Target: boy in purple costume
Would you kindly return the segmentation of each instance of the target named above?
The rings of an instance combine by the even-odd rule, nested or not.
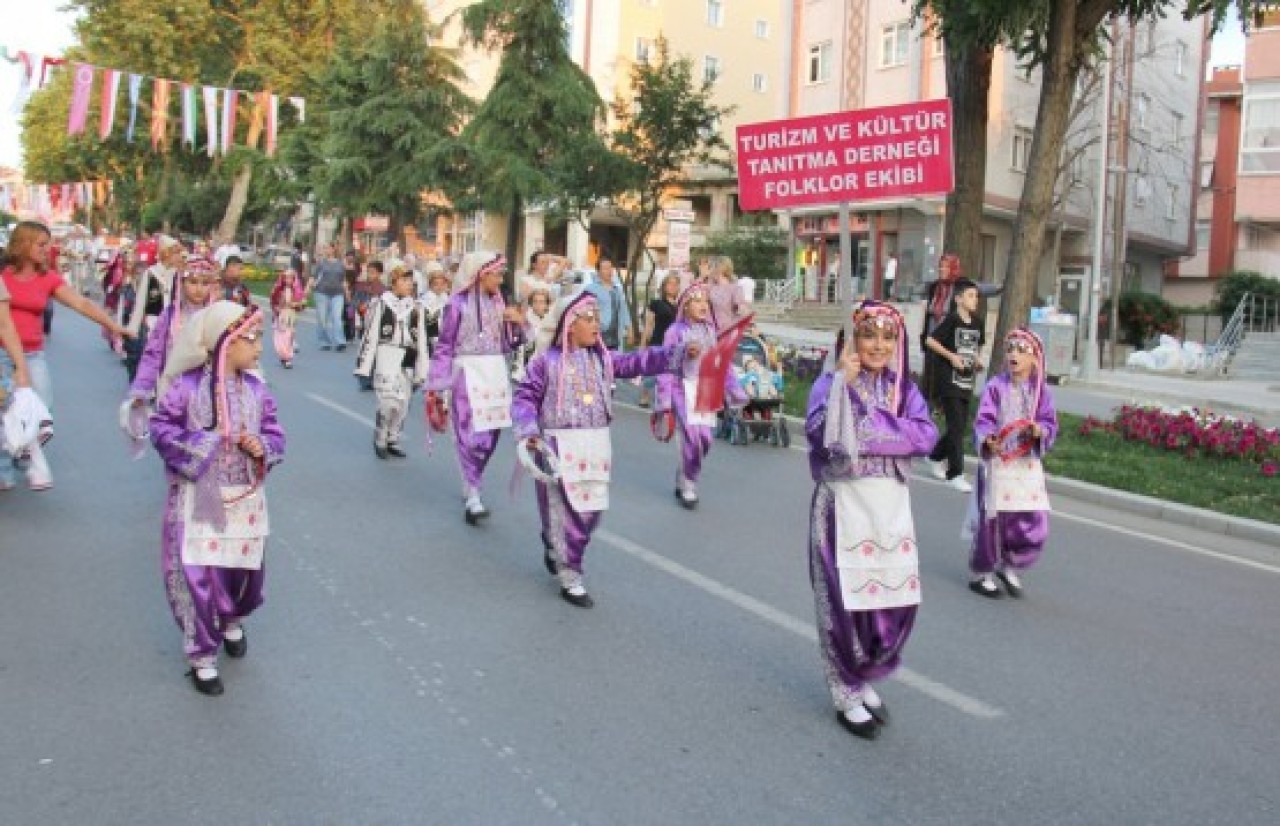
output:
[[[1021,597],[1023,587],[1018,574],[1036,564],[1049,534],[1049,501],[1045,490],[1041,460],[1052,446],[1058,430],[1056,410],[1044,378],[1043,342],[1030,330],[1014,329],[1005,339],[1007,370],[991,379],[984,389],[974,428],[976,445],[983,460],[970,511],[976,514],[970,562],[973,577],[969,588],[982,596],[997,598],[1001,593],[994,579],[998,577],[1011,597]],[[1023,465],[1014,480],[996,493],[993,477],[1009,465]],[[1013,441],[1025,455],[1009,463],[1001,456]],[[1004,441],[999,436],[1004,430],[1009,431]]]
[[[602,343],[598,305],[593,294],[584,291],[560,300],[544,321],[537,353],[527,366],[525,377],[516,390],[513,406],[516,433],[525,452],[542,450],[542,442],[559,456],[560,476],[553,481],[537,480],[536,487],[545,552],[544,561],[549,573],[559,577],[561,597],[576,607],[589,608],[595,603],[583,585],[582,563],[586,548],[608,505],[608,482],[612,467],[609,429],[613,416],[610,388],[614,380],[657,375],[666,371],[671,363],[669,347],[652,347],[628,353],[610,352]]]
[[[507,265],[501,253],[473,252],[464,257],[454,295],[441,313],[440,333],[431,362],[427,386],[428,404],[432,404],[439,394],[449,391],[455,443],[463,484],[464,516],[470,525],[489,515],[480,497],[484,470],[496,447],[501,430],[510,426],[510,386],[506,360],[524,340],[523,315],[518,307],[507,308],[500,290]]]
[[[664,345],[670,350],[672,361],[671,370],[658,376],[655,413],[674,415],[676,429],[680,437],[680,465],[676,477],[675,496],[684,508],[693,509],[698,504],[697,484],[704,460],[714,443],[715,413],[700,413],[694,409],[701,357],[716,344],[718,330],[711,316],[708,285],[696,281],[684,290],[677,302],[677,316],[664,337]],[[728,404],[736,406],[746,405],[748,398],[730,369],[725,376],[725,398]]]
[[[250,372],[257,364],[262,350],[261,310],[221,300],[189,320],[171,354],[164,379],[168,386],[150,422],[151,440],[165,463],[169,485],[162,535],[162,565],[168,602],[181,631],[195,689],[215,697],[224,691],[216,666],[219,649],[225,647],[229,657],[244,657],[248,640],[241,624],[263,601],[263,554],[268,527],[263,482],[268,471],[282,460],[286,440],[276,416],[276,402],[264,383]]]
[[[820,376],[811,390],[806,423],[811,471],[816,487],[811,506],[810,567],[815,599],[819,645],[839,724],[857,736],[873,740],[888,719],[887,708],[869,683],[889,676],[899,666],[901,653],[913,627],[920,594],[915,537],[907,486],[911,457],[926,455],[938,436],[923,397],[907,377],[906,340],[901,315],[889,305],[866,300],[853,315],[854,344],[846,348],[840,334],[833,353],[841,353],[838,364]]]

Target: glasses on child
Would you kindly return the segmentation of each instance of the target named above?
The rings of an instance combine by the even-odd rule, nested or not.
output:
[[[237,338],[250,343],[254,343],[261,337],[261,333],[257,331],[241,333]]]
[[[578,313],[574,316],[574,321],[583,320],[590,322],[599,323],[600,319],[598,311],[592,310]]]
[[[1030,355],[1034,354],[1033,348],[1029,343],[1022,341],[1011,341],[1006,343],[1005,348],[1006,354],[1017,352]]]

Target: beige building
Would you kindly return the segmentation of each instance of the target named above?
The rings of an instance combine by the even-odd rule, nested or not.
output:
[[[667,38],[671,55],[691,57],[698,74],[714,79],[718,104],[735,108],[719,127],[730,145],[736,124],[786,117],[789,91],[790,3],[779,0],[561,0],[568,27],[570,55],[594,81],[606,103],[629,92],[629,72],[636,61],[646,60],[661,35]],[[589,231],[574,223],[554,226],[535,210],[524,216],[521,250],[545,249],[567,253],[573,261],[589,265],[601,253],[624,259],[631,243],[619,221],[602,208],[591,216]],[[737,213],[736,180],[732,172],[693,169],[690,187],[672,197],[686,202],[695,214],[691,243],[696,247],[708,231],[727,226]],[[506,216],[476,216],[469,219],[442,219],[438,241],[447,253],[481,247],[505,247]],[[468,48],[460,52],[460,62],[469,77],[465,90],[477,100],[482,99],[495,77],[499,57]],[[450,16],[468,4],[457,0],[424,0],[432,21],[448,21],[442,36],[443,44],[455,47],[461,40],[459,25]],[[660,223],[648,244],[659,266],[665,263],[666,226]]]
[[[1188,252],[1191,244],[1199,104],[1208,39],[1205,22],[1171,18],[1116,30],[1118,44],[1109,162],[1105,248],[1112,251],[1118,231],[1126,283],[1158,292],[1166,266]],[[910,5],[896,0],[853,3],[836,0],[792,0],[794,24],[792,85],[787,114],[797,116],[939,98],[947,95],[942,45],[910,18]],[[1002,281],[1032,139],[1038,100],[1039,77],[1018,66],[1014,54],[998,53],[991,88],[982,261],[963,262],[966,274],[984,281]],[[1100,76],[1083,79],[1063,161],[1061,238],[1051,239],[1036,292],[1077,312],[1089,275],[1103,117]],[[945,219],[943,198],[871,203],[855,208],[852,249],[859,291],[882,296],[885,264],[895,258],[894,295],[904,298],[935,277]],[[838,224],[834,208],[796,210],[788,216],[798,238],[795,263],[807,299],[822,300],[837,294],[831,273],[839,257]],[[1113,267],[1109,253],[1103,268],[1104,291]],[[1128,158],[1117,164],[1120,133]]]

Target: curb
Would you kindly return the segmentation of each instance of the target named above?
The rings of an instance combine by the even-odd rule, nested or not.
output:
[[[1277,408],[1267,408],[1258,406],[1228,402],[1202,400],[1189,403],[1185,397],[1177,398],[1175,394],[1104,382],[1085,381],[1073,379],[1072,384],[1075,389],[1098,391],[1101,395],[1115,396],[1122,403],[1142,403],[1146,401],[1155,401],[1162,404],[1197,407],[1237,416],[1246,416],[1264,420],[1264,424],[1280,417],[1280,393],[1277,397]]]
[[[1050,493],[1066,496],[1075,500],[1169,523],[1217,533],[1249,541],[1280,547],[1280,525],[1224,514],[1218,512],[1064,477],[1046,474],[1046,483]],[[803,434],[804,420],[790,415],[783,415],[789,425],[795,425]],[[965,462],[968,472],[975,472],[979,462],[974,456],[965,456]]]

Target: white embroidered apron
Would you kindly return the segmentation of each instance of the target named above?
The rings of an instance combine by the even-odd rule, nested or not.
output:
[[[186,483],[184,494],[184,541],[181,555],[184,564],[226,568],[261,569],[266,538],[270,532],[265,492],[261,487],[254,493],[225,506],[226,524],[222,530],[194,518],[195,485]],[[221,491],[225,499],[241,497],[249,490],[249,486],[225,486]]]
[[[609,502],[609,486],[612,463],[610,432],[607,427],[597,428],[555,429],[548,430],[548,436],[554,439],[559,459],[561,481],[570,506],[578,513],[590,513],[607,510]]]
[[[691,426],[702,426],[715,427],[717,423],[716,412],[699,412],[695,409],[697,397],[698,383],[697,379],[685,378],[683,383],[686,405],[686,423]]]
[[[472,355],[455,357],[463,369],[466,390],[472,413],[472,428],[476,433],[512,427],[511,410],[512,396],[505,358],[498,354],[487,355]]]
[[[379,344],[376,348],[374,365],[373,384],[375,391],[381,396],[406,400],[410,397],[411,384],[407,377],[403,366],[406,349],[395,345]]]
[[[897,480],[890,478],[865,478],[828,483],[833,495],[836,529],[835,556],[843,605],[849,611],[883,609],[918,605],[921,599],[918,557],[908,488]]]
[[[1042,464],[1038,458],[1027,456],[1005,461],[998,458],[990,460],[990,494],[987,502],[988,512],[1050,511],[1050,506]]]

